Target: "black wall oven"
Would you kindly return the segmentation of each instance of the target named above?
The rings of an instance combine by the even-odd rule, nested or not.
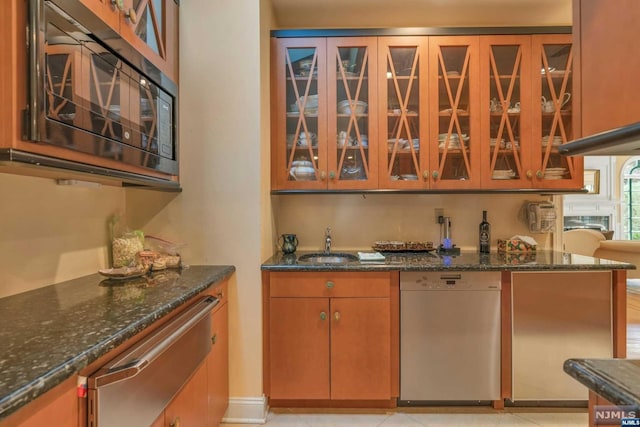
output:
[[[45,143],[172,175],[178,175],[177,140],[177,85],[134,49],[114,31],[77,0],[29,0],[29,105],[24,117],[24,138],[39,143]]]

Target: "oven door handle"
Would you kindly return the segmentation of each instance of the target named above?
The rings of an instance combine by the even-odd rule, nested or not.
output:
[[[94,378],[95,386],[99,387],[136,376],[140,373],[190,329],[210,313],[219,302],[218,298],[207,296],[156,332],[149,338],[145,339],[139,344],[135,345],[132,349],[125,352],[124,357],[119,357],[117,361],[102,369]]]

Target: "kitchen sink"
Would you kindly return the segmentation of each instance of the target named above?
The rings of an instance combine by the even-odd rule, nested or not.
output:
[[[356,255],[345,253],[308,253],[310,254],[305,254],[298,257],[299,262],[309,263],[328,264],[340,264],[352,262],[358,260],[358,257]]]

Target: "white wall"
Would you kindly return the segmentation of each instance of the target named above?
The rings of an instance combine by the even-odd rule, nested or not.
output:
[[[262,392],[261,290],[260,265],[263,260],[262,245],[263,223],[270,223],[261,218],[266,208],[263,202],[264,183],[260,180],[264,166],[261,140],[264,136],[262,107],[260,13],[257,0],[190,0],[180,4],[180,173],[183,192],[177,196],[141,190],[127,190],[127,209],[130,222],[147,233],[187,242],[183,255],[187,264],[234,264],[238,270],[230,285],[230,396],[260,396]]]
[[[108,266],[109,258],[108,245],[109,239],[107,223],[110,216],[116,213],[125,211],[124,189],[113,187],[90,188],[75,186],[60,186],[52,179],[19,176],[0,173],[0,293],[0,297],[7,296],[81,276],[96,273],[98,269]]]
[[[325,227],[332,227],[333,248],[347,250],[368,249],[377,240],[432,241],[438,245],[440,237],[440,227],[435,221],[435,208],[443,208],[445,215],[451,217],[453,243],[465,250],[478,250],[478,227],[484,210],[488,210],[488,219],[492,227],[492,247],[495,252],[496,239],[510,238],[514,235],[530,235],[537,240],[541,248],[551,248],[551,234],[530,234],[523,219],[519,219],[521,208],[526,201],[549,200],[533,194],[526,196],[514,194],[492,195],[480,194],[444,195],[440,194],[406,195],[399,194],[333,195],[285,195],[274,197],[277,236],[283,233],[297,233],[300,250],[318,250],[323,246]]]

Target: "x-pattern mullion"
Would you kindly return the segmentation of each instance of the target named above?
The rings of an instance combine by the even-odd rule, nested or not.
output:
[[[115,136],[115,132],[113,128],[113,120],[109,117],[108,110],[109,106],[111,106],[113,94],[115,89],[117,80],[120,73],[119,67],[121,64],[120,60],[113,69],[113,73],[108,92],[106,102],[103,100],[100,82],[98,77],[94,61],[92,58],[92,75],[99,107],[102,114],[105,119],[105,123],[100,133],[104,135],[108,128],[111,133],[111,136]]]
[[[522,167],[519,156],[511,123],[509,119],[508,110],[513,94],[514,89],[521,63],[522,52],[520,46],[518,49],[511,75],[506,97],[505,98],[501,83],[500,75],[495,61],[495,57],[492,50],[490,57],[490,63],[492,68],[494,80],[498,94],[499,100],[502,107],[501,117],[497,136],[496,137],[496,144],[491,161],[490,170],[494,171],[500,149],[500,145],[505,126],[511,142],[511,147],[518,172],[518,176],[522,176]]]
[[[391,157],[388,168],[388,174],[391,175],[394,162],[398,147],[398,143],[400,138],[403,127],[405,128],[409,142],[409,147],[414,165],[415,171],[418,172],[420,170],[417,157],[413,144],[413,138],[407,117],[409,100],[416,72],[418,61],[418,52],[416,48],[416,52],[414,56],[408,83],[406,93],[403,95],[398,82],[395,66],[390,50],[387,53],[387,55],[397,98],[400,104],[400,111],[401,111],[394,144]]]
[[[365,53],[363,58],[355,94],[352,99],[351,92],[340,55],[339,51],[336,52],[336,58],[342,82],[345,89],[345,92],[350,108],[349,120],[347,125],[346,136],[347,140],[348,140],[352,127],[354,128],[363,165],[365,170],[365,175],[369,177],[369,169],[365,154],[361,142],[361,134],[357,123],[356,104],[359,99],[362,85],[364,79],[364,75],[368,65],[368,50],[365,49]],[[344,163],[344,159],[346,155],[348,144],[345,143],[342,148],[339,161],[338,160],[337,170],[341,170]]]
[[[298,107],[298,113],[299,115],[294,136],[292,149],[289,156],[289,160],[287,164],[287,169],[292,163],[295,156],[295,149],[297,141],[299,137],[301,127],[304,129],[309,153],[313,168],[316,172],[318,168],[313,152],[312,141],[311,136],[306,123],[305,110],[312,81],[313,81],[313,70],[315,69],[317,62],[317,51],[314,51],[314,54],[309,74],[306,82],[303,101],[300,101],[300,94],[296,82],[296,78],[288,50],[286,50],[286,63],[294,93]]]
[[[68,99],[64,97],[64,91],[69,74],[71,70],[72,59],[71,55],[67,55],[66,61],[61,80],[59,91],[57,95],[62,100],[58,106],[54,108],[55,100],[53,94],[55,94],[55,90],[53,81],[51,77],[51,72],[48,62],[47,65],[47,78],[49,87],[51,92],[48,96],[49,100],[49,110],[51,115],[57,116],[64,106],[68,103]]]
[[[546,52],[543,48],[541,53],[545,78],[554,106],[554,110],[552,122],[544,154],[542,165],[542,174],[546,170],[553,146],[552,141],[558,129],[563,142],[567,142],[567,136],[562,119],[561,112],[562,105],[561,104],[562,98],[566,92],[566,88],[568,83],[568,76],[570,72],[572,61],[572,56],[573,50],[571,49],[568,56],[566,69],[559,93],[556,92],[551,73]],[[567,162],[571,176],[574,176],[574,164],[569,158]]]
[[[460,74],[457,92],[454,98],[450,83],[447,74],[446,65],[442,54],[442,50],[438,50],[438,59],[442,72],[442,76],[445,86],[449,102],[452,110],[452,114],[444,144],[442,159],[439,166],[439,175],[442,176],[448,152],[450,140],[454,125],[457,131],[460,148],[467,172],[471,173],[470,163],[462,135],[461,126],[459,122],[457,111],[465,81],[467,77],[470,54],[469,50],[467,49],[463,66]]]
[[[159,55],[164,59],[166,59],[166,53],[163,41],[161,35],[162,33],[160,27],[154,4],[152,1],[146,0],[141,0],[136,11],[137,16],[141,16],[144,12],[146,7],[148,7],[150,12],[151,18],[152,23],[154,31],[154,36],[156,40],[158,47],[159,51]],[[142,20],[138,20],[134,25],[134,31],[137,31],[139,25]]]

